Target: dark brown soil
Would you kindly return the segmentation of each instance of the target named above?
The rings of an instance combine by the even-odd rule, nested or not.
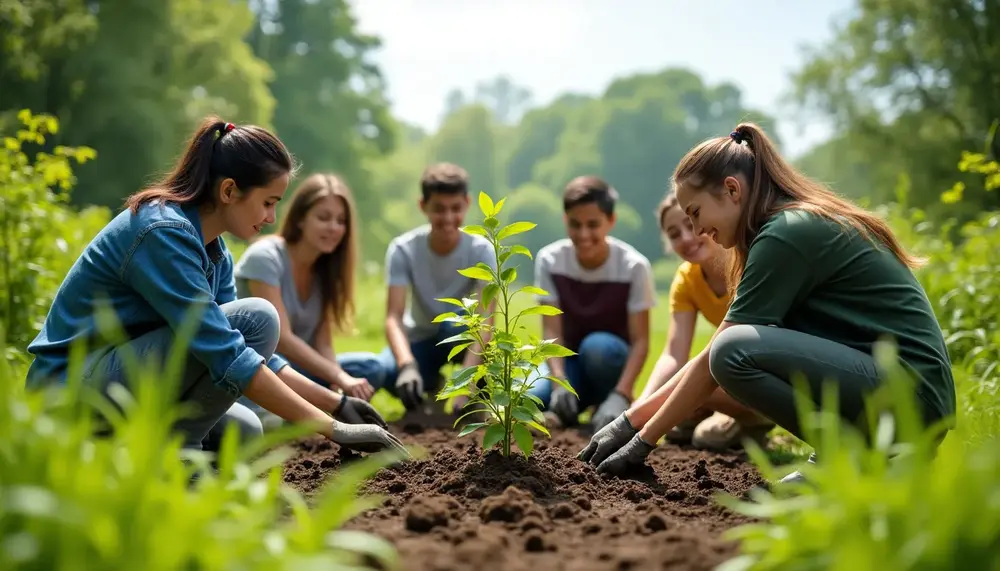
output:
[[[391,429],[404,443],[422,446],[427,451],[425,458],[382,470],[365,485],[365,492],[383,494],[386,502],[351,521],[346,527],[376,533],[397,545],[405,569],[442,571],[617,570],[709,570],[736,554],[736,545],[719,538],[723,530],[752,521],[717,504],[712,496],[719,491],[739,495],[762,480],[743,453],[711,453],[666,444],[653,451],[646,467],[625,479],[598,475],[593,468],[574,457],[590,439],[587,434],[569,430],[538,437],[530,461],[519,455],[506,460],[495,450],[484,455],[479,445],[481,433],[459,439],[449,423],[444,427],[397,425]],[[297,455],[286,464],[285,481],[308,495],[320,487],[330,472],[356,455],[341,458],[338,446],[317,438],[299,442]]]

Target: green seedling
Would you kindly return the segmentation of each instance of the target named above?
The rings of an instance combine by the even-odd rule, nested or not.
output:
[[[512,256],[519,255],[532,259],[530,251],[523,245],[501,245],[504,241],[534,228],[536,224],[528,222],[514,222],[502,227],[497,215],[501,212],[505,198],[496,203],[485,193],[480,192],[478,203],[484,218],[483,224],[463,227],[464,232],[485,237],[491,243],[496,261],[496,271],[484,262],[458,271],[464,276],[485,282],[481,298],[439,299],[459,307],[460,311],[441,313],[433,322],[449,322],[466,326],[465,331],[444,340],[440,344],[454,344],[448,357],[449,361],[465,349],[471,350],[474,345],[481,348],[482,364],[458,370],[449,378],[436,398],[442,400],[468,394],[469,399],[455,425],[474,414],[476,421],[466,424],[459,433],[460,438],[484,427],[483,448],[487,450],[500,443],[503,456],[510,456],[512,442],[528,457],[532,453],[534,439],[530,428],[549,436],[540,408],[543,402],[527,392],[538,379],[547,378],[576,394],[566,380],[540,374],[539,367],[548,358],[570,356],[576,354],[557,343],[530,335],[520,322],[523,317],[535,315],[560,315],[561,309],[547,305],[535,305],[512,315],[512,301],[517,294],[547,295],[546,291],[529,284],[516,289],[517,272],[515,267],[506,267]]]

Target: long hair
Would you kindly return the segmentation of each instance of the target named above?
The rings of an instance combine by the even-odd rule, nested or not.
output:
[[[751,243],[767,220],[782,210],[799,209],[831,219],[845,228],[851,226],[874,244],[876,239],[887,247],[903,263],[911,269],[923,264],[924,260],[906,252],[885,222],[873,214],[838,195],[824,185],[799,172],[782,158],[762,128],[752,123],[740,123],[730,136],[718,137],[704,141],[686,154],[675,169],[672,179],[674,189],[684,186],[699,191],[719,193],[727,176],[742,175],[750,187],[743,195],[735,246],[730,260],[729,281],[730,294],[734,295],[744,270]]]
[[[355,310],[354,296],[355,290],[354,278],[358,254],[357,222],[356,211],[351,190],[340,178],[332,174],[317,173],[310,176],[297,186],[292,196],[290,205],[282,222],[279,233],[288,245],[296,244],[303,239],[302,224],[310,211],[321,199],[332,196],[343,200],[347,217],[344,238],[333,252],[320,255],[315,263],[314,271],[320,282],[322,304],[329,321],[338,332],[346,332],[352,327]]]
[[[220,180],[231,177],[242,192],[267,185],[283,174],[292,174],[296,167],[293,158],[280,140],[268,130],[254,125],[236,126],[225,122],[215,116],[207,116],[188,140],[182,154],[170,172],[150,186],[131,195],[125,200],[125,206],[135,214],[143,204],[154,201],[199,205],[214,201],[213,191]]]

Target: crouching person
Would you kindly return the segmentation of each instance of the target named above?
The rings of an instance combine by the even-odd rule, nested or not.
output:
[[[236,400],[242,395],[287,421],[314,423],[319,433],[341,445],[366,452],[389,448],[407,453],[377,415],[361,414],[352,400],[315,399],[314,384],[273,356],[279,335],[279,316],[271,303],[259,298],[237,300],[233,274],[233,260],[221,235],[225,232],[246,240],[274,221],[275,206],[285,193],[294,163],[282,143],[272,133],[255,126],[237,126],[208,118],[193,135],[176,167],[160,182],[129,197],[123,210],[89,243],[60,286],[42,328],[27,350],[35,356],[28,372],[28,387],[65,381],[71,343],[84,341],[88,349],[83,373],[84,383],[106,394],[112,384],[128,385],[123,366],[126,351],[142,360],[166,358],[192,310],[200,317],[188,346],[189,353],[179,387],[179,400],[194,407],[195,414],[177,421],[175,428],[184,438],[184,447],[201,450],[218,439],[209,436],[230,421],[238,424],[245,438],[261,433],[260,421]],[[94,308],[102,300],[108,301],[128,338],[119,344],[109,343],[98,329]]]
[[[674,171],[673,185],[679,203],[698,232],[709,235],[724,248],[735,250],[734,297],[726,316],[707,347],[652,395],[637,403],[592,439],[579,456],[603,472],[620,473],[632,464],[643,463],[661,437],[698,407],[706,404],[721,391],[804,440],[790,379],[799,373],[807,380],[813,402],[821,402],[823,384],[830,379],[836,383],[840,417],[870,437],[865,410],[866,397],[883,382],[872,354],[875,343],[882,338],[894,339],[902,365],[916,376],[915,395],[925,424],[951,427],[956,405],[955,387],[943,335],[924,291],[911,270],[919,262],[905,252],[885,222],[795,171],[780,156],[764,132],[753,124],[741,124],[730,136],[708,140],[689,152]],[[784,478],[783,482],[804,480],[797,471]]]

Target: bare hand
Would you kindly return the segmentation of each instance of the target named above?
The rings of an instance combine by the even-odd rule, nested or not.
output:
[[[339,384],[344,393],[349,396],[369,401],[373,395],[375,391],[371,384],[365,378],[357,378],[345,373],[342,376]]]

